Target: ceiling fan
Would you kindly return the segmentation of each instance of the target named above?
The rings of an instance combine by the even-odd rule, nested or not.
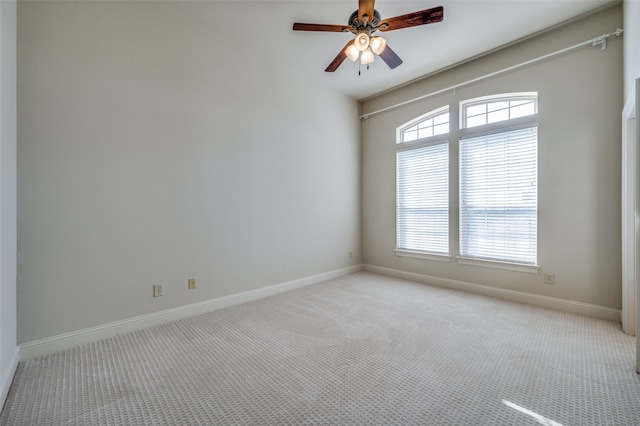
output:
[[[325,72],[334,72],[347,57],[354,62],[359,58],[362,65],[369,65],[374,59],[374,54],[378,55],[392,70],[403,63],[401,58],[387,45],[385,40],[379,36],[371,36],[378,30],[383,32],[440,22],[443,20],[443,7],[441,6],[382,20],[378,11],[374,9],[375,0],[359,0],[359,7],[349,18],[348,25],[340,25],[305,23],[293,23],[293,31],[345,32],[350,32],[356,35],[355,39],[349,41],[333,60],[325,70]]]

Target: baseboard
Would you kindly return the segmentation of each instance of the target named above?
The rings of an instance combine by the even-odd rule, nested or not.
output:
[[[11,360],[8,365],[5,371],[2,371],[0,386],[0,411],[4,405],[18,365],[20,357],[20,352],[19,347],[16,346],[14,353]]]
[[[168,322],[263,298],[310,285],[318,283],[362,270],[362,265],[355,265],[294,280],[231,295],[174,308],[93,327],[20,344],[20,360],[25,360],[53,353],[118,335],[146,328]]]
[[[621,321],[621,310],[613,308],[564,299],[546,296],[478,284],[426,275],[371,265],[363,265],[363,269],[367,271],[426,284],[468,292],[512,301],[537,306],[614,321]]]

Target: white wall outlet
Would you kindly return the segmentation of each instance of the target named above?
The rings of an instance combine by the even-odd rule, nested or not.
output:
[[[162,284],[158,284],[153,286],[153,295],[154,297],[158,297],[163,296],[164,291],[163,286]]]
[[[349,259],[353,258],[353,253],[350,251],[348,254]]]
[[[197,288],[196,287],[196,279],[194,278],[189,278],[188,281],[188,288],[189,290]]]
[[[551,284],[551,285],[555,283],[555,278],[554,274],[549,273],[545,273],[544,276],[544,282],[547,284]]]

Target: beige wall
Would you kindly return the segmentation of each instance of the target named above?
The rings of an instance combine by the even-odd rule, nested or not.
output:
[[[18,259],[18,342],[25,342],[360,264],[359,131],[356,102],[343,96],[314,89],[299,81],[294,72],[251,61],[252,55],[227,36],[211,32],[152,2],[20,2],[18,9],[18,215],[19,254]],[[164,283],[165,296],[152,299],[152,284]],[[197,290],[187,291],[187,278],[197,277]],[[214,50],[210,40],[219,40]]]
[[[636,0],[624,0],[624,10],[624,89],[625,101],[632,97],[635,89],[635,79],[640,78],[640,1]]]
[[[0,205],[0,408],[4,402],[18,361],[18,352],[16,336],[16,1],[0,1],[0,8],[0,186],[1,190]]]
[[[363,262],[368,265],[565,299],[614,308],[621,307],[620,188],[620,114],[622,107],[622,39],[613,37],[608,42],[606,51],[590,46],[463,88],[382,113],[362,122],[363,230]],[[398,126],[437,107],[449,104],[453,114],[457,114],[458,101],[486,95],[537,90],[539,97],[539,207],[538,260],[541,273],[533,274],[457,264],[455,259],[448,263],[399,257],[395,256],[395,131]],[[622,7],[617,6],[464,65],[364,102],[361,107],[362,112],[372,111],[453,85],[613,31],[622,25]],[[453,202],[451,212],[451,247],[453,256],[458,254],[457,208]],[[451,198],[457,200],[457,166],[454,160],[450,168]],[[556,285],[546,285],[543,281],[543,272],[555,274]],[[456,136],[450,139],[453,154],[457,152]]]

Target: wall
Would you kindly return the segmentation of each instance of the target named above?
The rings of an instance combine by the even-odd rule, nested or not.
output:
[[[360,264],[359,131],[356,102],[346,97],[307,87],[290,70],[251,62],[252,55],[229,39],[151,2],[20,2],[18,9],[18,117],[18,215],[18,342],[27,342],[344,268]],[[152,284],[164,283],[165,296],[152,298]],[[197,290],[187,290],[187,278],[197,277]],[[219,40],[214,50],[210,40]]]
[[[625,0],[623,5],[624,11],[624,89],[625,101],[632,97],[635,89],[635,79],[640,78],[640,1],[634,0]]]
[[[608,41],[606,50],[590,46],[487,80],[376,115],[361,123],[363,138],[363,263],[375,269],[427,276],[443,283],[465,283],[610,308],[614,311],[621,306],[620,114],[622,106],[622,39],[614,37]],[[397,127],[415,117],[447,104],[456,116],[459,101],[486,95],[536,90],[539,94],[539,196],[538,259],[541,272],[534,274],[458,264],[455,259],[448,263],[395,256],[395,132]],[[621,5],[613,7],[476,60],[364,102],[361,107],[363,114],[471,79],[613,31],[622,25]],[[451,244],[453,257],[458,254],[457,206],[454,201],[451,212]],[[457,200],[457,165],[452,163],[450,180],[452,199]],[[544,285],[543,272],[555,274],[555,285]],[[457,152],[457,141],[451,138],[452,152]]]
[[[624,74],[624,107],[622,113],[622,216],[622,269],[623,287],[622,300],[623,306],[622,327],[625,332],[631,335],[636,334],[635,295],[637,262],[635,251],[637,237],[634,238],[636,194],[638,190],[635,177],[636,171],[635,112],[635,83],[633,75],[640,76],[640,61],[636,51],[640,46],[638,42],[640,38],[636,22],[640,17],[640,7],[635,6],[636,2],[623,2],[624,26],[623,54]]]
[[[16,337],[16,145],[16,1],[1,1],[0,6],[0,187],[1,191],[0,202],[0,407],[4,404],[18,361],[18,351]]]

